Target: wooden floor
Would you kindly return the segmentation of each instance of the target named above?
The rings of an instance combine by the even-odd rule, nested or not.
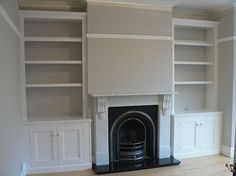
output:
[[[103,175],[106,176],[230,176],[232,175],[224,165],[227,163],[229,163],[233,161],[229,158],[219,155],[216,156],[202,157],[190,159],[181,160],[182,164],[179,166],[165,167],[161,168],[151,169],[136,171],[119,173],[109,174]],[[92,176],[97,175],[91,170],[86,170],[88,171],[72,172],[59,173],[49,174],[43,174],[29,175],[32,176]]]

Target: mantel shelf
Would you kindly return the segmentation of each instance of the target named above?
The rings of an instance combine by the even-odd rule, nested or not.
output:
[[[76,61],[77,60],[73,61],[64,60],[60,61],[50,61],[38,60],[36,61],[25,61],[25,64],[32,65],[48,64],[82,64],[82,61],[78,61],[80,60]]]
[[[177,81],[176,80],[175,85],[202,85],[207,84],[205,85],[212,84],[214,83],[211,81]]]
[[[210,42],[206,41],[202,41],[190,40],[175,40],[174,44],[177,45],[193,46],[214,46],[214,44]]]
[[[78,37],[43,37],[39,36],[41,37],[25,37],[25,41],[28,42],[82,42],[82,39]]]
[[[46,88],[61,87],[82,87],[82,84],[80,83],[61,83],[59,84],[26,84],[25,87],[28,88]]]
[[[185,61],[175,61],[175,63],[174,61],[175,65],[213,65],[213,62],[199,62]]]

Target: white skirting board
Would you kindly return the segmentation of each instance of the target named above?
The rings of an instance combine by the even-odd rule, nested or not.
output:
[[[26,170],[27,175],[28,174],[32,174],[47,173],[62,172],[73,171],[82,170],[91,169],[92,167],[93,166],[89,163],[85,164],[77,165],[61,166],[57,166],[45,167],[41,167],[33,168],[33,167]]]
[[[229,147],[225,145],[222,145],[221,148],[221,153],[226,156],[233,158],[234,156],[234,148],[233,147]]]
[[[192,158],[196,157],[207,156],[220,154],[220,149],[216,149],[214,150],[200,151],[196,152],[182,153],[180,153],[174,154],[174,157],[178,159]]]

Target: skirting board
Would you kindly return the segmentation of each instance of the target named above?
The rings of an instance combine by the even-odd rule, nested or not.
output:
[[[61,172],[74,171],[81,170],[90,169],[92,168],[92,164],[91,163],[87,163],[87,164],[74,165],[66,166],[57,166],[47,167],[43,167],[27,168],[27,169],[26,173],[28,174],[32,174],[49,173]]]
[[[232,146],[231,148],[227,146],[223,145],[221,147],[221,153],[226,156],[233,158],[234,156],[234,149]]]
[[[181,153],[174,154],[174,157],[178,159],[192,158],[196,157],[207,156],[220,154],[220,149],[214,149],[216,150],[203,151],[197,152]]]

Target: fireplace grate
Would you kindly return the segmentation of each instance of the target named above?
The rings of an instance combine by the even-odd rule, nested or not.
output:
[[[136,162],[141,161],[145,159],[145,141],[122,141],[120,144],[119,160],[123,162]]]

